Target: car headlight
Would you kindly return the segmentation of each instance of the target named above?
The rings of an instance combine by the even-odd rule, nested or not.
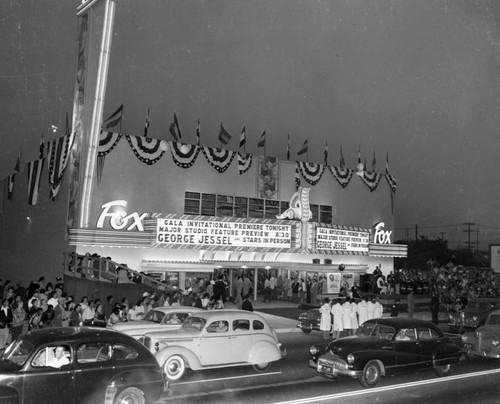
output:
[[[498,339],[494,339],[493,341],[492,339],[492,346],[494,347],[498,347],[500,345],[500,341]]]
[[[449,320],[453,320],[454,319],[454,315],[450,314],[448,315],[449,319]]]
[[[463,334],[462,334],[462,338],[461,336],[462,342],[468,341],[467,340],[467,335]]]
[[[311,355],[315,356],[319,351],[317,347],[315,346],[311,346],[309,351]]]
[[[347,361],[349,364],[353,364],[355,360],[355,356],[353,354],[349,354],[348,356],[347,354]]]
[[[473,316],[472,319],[473,322],[477,322],[478,321],[478,317],[477,316]]]

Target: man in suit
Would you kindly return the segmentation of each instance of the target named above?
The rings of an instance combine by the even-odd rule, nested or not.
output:
[[[13,318],[13,313],[11,308],[9,305],[8,299],[2,299],[2,305],[0,308],[0,349],[4,348],[9,338],[10,328],[12,324]]]

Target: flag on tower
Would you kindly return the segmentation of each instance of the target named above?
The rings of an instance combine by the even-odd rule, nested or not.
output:
[[[112,128],[116,126],[121,123],[123,115],[123,104],[121,104],[116,111],[113,112],[108,118],[103,121],[103,126],[104,130],[107,130]]]
[[[219,140],[221,143],[222,144],[227,145],[230,139],[231,139],[231,135],[227,132],[223,126],[222,122],[221,121],[219,135]]]
[[[239,146],[240,148],[245,146],[246,144],[246,137],[245,126],[244,126],[241,133],[240,138]]]
[[[288,133],[287,144],[287,160],[290,160],[290,136]]]
[[[197,126],[196,131],[197,146],[201,145],[200,144],[200,136],[201,138],[200,129],[200,119],[198,118]]]
[[[150,114],[150,108],[148,107],[147,113],[145,121],[144,132],[144,137],[147,137],[148,135],[148,131],[150,124],[149,116]]]
[[[307,152],[308,150],[308,140],[307,137],[303,144],[301,148],[297,154],[300,155],[301,155]]]
[[[324,154],[324,161],[325,165],[328,165],[328,145],[326,141],[325,145]]]
[[[265,147],[266,141],[266,130],[264,130],[257,145],[257,147]]]
[[[176,143],[177,142],[178,142],[182,137],[177,118],[175,111],[174,113],[174,120],[171,124],[169,128],[169,130],[173,137]]]

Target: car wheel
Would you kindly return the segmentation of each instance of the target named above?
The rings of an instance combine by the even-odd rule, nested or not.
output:
[[[267,362],[265,363],[257,364],[253,365],[253,369],[258,372],[264,372],[268,371],[271,366],[271,362]]]
[[[369,361],[365,366],[363,370],[362,375],[360,379],[360,383],[365,387],[369,388],[374,387],[377,385],[381,377],[382,372],[379,363],[376,361]]]
[[[306,329],[302,328],[301,331],[306,334],[307,334],[311,333],[311,329]]]
[[[177,355],[173,355],[167,359],[163,366],[164,373],[166,374],[166,378],[173,381],[178,380],[182,377],[186,369],[186,365],[185,361],[181,356]]]
[[[435,371],[437,375],[441,377],[449,375],[451,372],[451,364],[446,364],[448,365],[439,366],[435,365],[434,368]]]
[[[144,393],[140,389],[133,387],[129,387],[121,391],[116,397],[113,404],[144,404],[145,400]]]

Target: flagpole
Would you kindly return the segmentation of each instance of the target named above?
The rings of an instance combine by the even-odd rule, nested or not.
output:
[[[123,105],[121,113],[120,125],[119,130],[120,135],[122,132],[122,125],[124,113],[124,105]]]

